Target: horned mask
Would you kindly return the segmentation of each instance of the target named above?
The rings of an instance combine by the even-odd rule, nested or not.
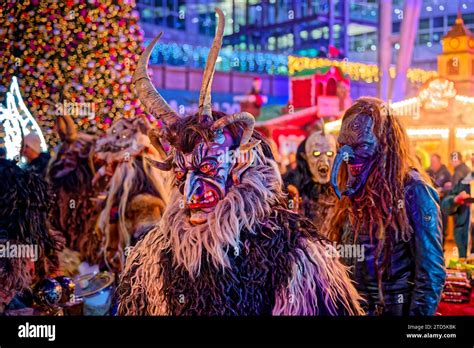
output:
[[[148,132],[151,143],[166,158],[164,162],[149,160],[158,169],[174,172],[174,181],[183,196],[184,208],[188,210],[189,222],[194,225],[205,223],[207,216],[225,196],[234,184],[239,182],[240,178],[253,161],[252,149],[260,143],[252,138],[255,121],[253,116],[245,111],[229,115],[212,111],[211,96],[211,88],[217,59],[222,43],[224,28],[224,13],[217,7],[218,23],[215,37],[206,62],[199,99],[197,115],[180,116],[173,110],[154,87],[146,71],[150,55],[161,34],[155,38],[140,57],[133,79],[138,97],[148,112],[163,123],[161,129],[153,129]],[[169,151],[165,151],[163,142],[169,143]]]

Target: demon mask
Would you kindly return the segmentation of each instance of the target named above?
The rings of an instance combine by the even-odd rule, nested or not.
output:
[[[330,180],[330,172],[333,164],[336,151],[336,141],[334,137],[330,135],[326,135],[319,131],[311,134],[307,139],[305,143],[305,151],[302,155],[305,159],[312,178],[313,182],[321,184],[327,184]]]
[[[110,163],[113,162],[127,161],[131,157],[139,155],[146,147],[149,142],[147,138],[147,132],[150,127],[148,120],[144,117],[139,117],[132,119],[120,119],[116,122],[107,130],[105,135],[96,142],[96,148],[97,158]]]
[[[345,167],[347,171],[347,179],[346,186],[342,194],[351,197],[355,197],[364,186],[374,166],[378,150],[378,143],[377,138],[374,132],[374,122],[371,114],[355,114],[346,112],[343,118],[338,141],[340,147],[337,153],[331,176],[331,184],[333,185],[335,192],[340,200],[341,194],[338,184],[338,176],[342,164],[345,163]]]
[[[161,130],[154,129],[149,132],[149,136],[152,143],[160,152],[164,152],[161,141],[166,140],[171,147],[165,162],[150,161],[156,167],[162,170],[173,170],[175,177],[175,183],[183,196],[184,208],[188,210],[189,222],[193,225],[198,225],[204,223],[208,214],[213,211],[219,201],[225,197],[231,186],[239,181],[241,174],[252,164],[252,148],[258,145],[259,141],[250,141],[253,131],[255,120],[251,114],[245,112],[229,115],[211,112],[211,88],[215,65],[222,42],[224,23],[224,16],[221,10],[216,9],[219,16],[217,31],[205,68],[199,102],[199,109],[197,115],[182,118],[172,110],[163,98],[154,88],[146,71],[149,57],[153,48],[161,34],[149,45],[139,60],[133,80],[139,98],[149,112],[164,123]]]
[[[90,155],[93,148],[93,144],[96,139],[92,136],[81,132],[78,133],[71,117],[67,115],[57,118],[57,129],[62,143],[57,155],[52,164],[50,170],[50,175],[53,180],[56,180],[64,177],[76,170],[80,165],[81,161],[90,166],[90,167],[93,172],[93,166],[92,159]]]

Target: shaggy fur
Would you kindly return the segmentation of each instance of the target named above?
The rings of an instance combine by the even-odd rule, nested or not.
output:
[[[94,233],[95,224],[98,214],[95,208],[95,204],[91,199],[95,193],[93,188],[92,181],[95,171],[92,158],[94,141],[93,137],[80,133],[76,141],[81,143],[81,147],[84,153],[80,154],[74,152],[75,149],[71,149],[71,144],[64,142],[61,146],[57,154],[53,159],[48,170],[48,180],[54,196],[53,204],[50,216],[50,220],[52,228],[63,233],[66,239],[66,247],[74,251],[79,251],[81,259],[93,264],[98,261],[99,248],[100,244]],[[58,172],[64,169],[64,162],[62,158],[67,151],[70,156],[76,154],[76,167],[69,173],[61,177],[56,176]]]
[[[261,314],[314,315],[361,314],[358,296],[348,277],[346,268],[327,254],[328,242],[321,237],[311,238],[317,235],[313,225],[308,221],[285,209],[285,198],[281,189],[282,183],[275,162],[267,157],[270,152],[266,142],[256,147],[254,163],[243,175],[240,183],[231,187],[228,193],[217,205],[205,224],[193,226],[189,224],[187,212],[182,205],[183,198],[176,187],[173,191],[170,202],[157,228],[149,233],[138,243],[129,256],[117,291],[119,315],[257,315]],[[199,138],[181,141],[182,148],[192,149]]]
[[[104,207],[100,213],[96,229],[97,233],[103,236],[104,244],[102,250],[105,261],[110,269],[119,271],[123,266],[125,248],[131,245],[135,233],[140,229],[141,225],[159,220],[165,205],[158,188],[163,184],[157,182],[160,177],[156,169],[152,168],[141,156],[118,164],[109,183],[107,198]],[[113,216],[112,211],[113,207],[118,207],[118,221]],[[148,196],[148,203],[144,202]],[[156,198],[150,200],[150,196]],[[146,208],[142,212],[140,208]]]
[[[107,185],[107,195],[102,205],[96,228],[96,233],[101,241],[101,250],[100,257],[111,271],[120,272],[123,267],[126,248],[135,243],[134,238],[150,230],[151,221],[156,221],[160,218],[168,199],[167,174],[159,171],[150,165],[144,158],[145,156],[155,161],[163,159],[153,148],[146,134],[151,125],[144,116],[131,119],[121,119],[113,124],[96,144],[96,158],[105,165],[97,172],[107,168],[106,172],[110,169],[112,173]]]
[[[58,237],[50,233],[47,228],[47,217],[50,204],[50,197],[47,189],[47,185],[42,178],[31,172],[22,170],[12,161],[0,159],[0,201],[0,243],[37,245],[39,253],[39,258],[34,268],[29,259],[21,258],[0,258],[0,289],[6,291],[17,292],[31,285],[35,278],[41,278],[57,265],[56,252],[61,248]]]

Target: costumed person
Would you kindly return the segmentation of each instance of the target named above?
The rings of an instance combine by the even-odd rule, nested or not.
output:
[[[0,315],[8,312],[12,312],[19,303],[17,296],[21,297],[23,292],[28,290],[35,282],[54,273],[58,265],[57,254],[64,246],[64,242],[59,235],[48,232],[47,224],[48,210],[50,206],[50,198],[47,184],[37,173],[19,168],[16,163],[0,157],[0,219]]]
[[[35,132],[31,132],[25,136],[23,140],[24,145],[21,153],[25,158],[27,162],[27,169],[35,173],[39,174],[42,178],[46,178],[46,173],[49,161],[51,157],[48,152],[42,152],[41,147],[41,141],[39,136]]]
[[[224,15],[220,9],[216,9],[218,16],[217,32],[206,63],[197,114],[183,117],[174,112],[153,86],[146,69],[151,52],[161,34],[152,41],[140,58],[133,79],[138,96],[148,112],[164,122],[162,130],[152,129],[149,134],[152,143],[161,148],[161,141],[171,145],[165,162],[155,162],[155,167],[175,173],[170,201],[159,224],[142,239],[130,252],[117,291],[118,315],[361,315],[358,295],[350,281],[345,267],[341,264],[327,240],[315,236],[314,227],[308,220],[287,209],[280,176],[266,140],[253,129],[255,121],[252,115],[244,112],[229,115],[211,110],[211,88],[215,65],[222,41],[224,25]]]
[[[94,199],[96,195],[92,182],[95,172],[93,157],[96,137],[82,132],[78,132],[72,118],[68,115],[57,117],[57,130],[61,139],[61,143],[49,166],[47,177],[54,196],[50,219],[51,227],[63,234],[66,240],[66,248],[79,253],[80,260],[93,264],[98,263],[100,240],[94,232],[98,214]]]
[[[466,258],[470,253],[474,253],[474,243],[471,242],[474,238],[474,234],[472,226],[472,219],[474,216],[472,210],[474,206],[472,203],[471,192],[474,192],[474,188],[470,189],[474,183],[474,175],[470,172],[449,192],[442,202],[442,210],[448,215],[454,215],[454,237],[460,258]],[[471,156],[471,162],[474,166],[474,152]]]
[[[158,221],[161,216],[168,199],[169,193],[166,182],[169,176],[153,167],[149,161],[162,159],[163,150],[156,150],[152,145],[147,135],[151,125],[144,115],[131,119],[120,119],[111,126],[103,137],[97,140],[95,150],[96,161],[101,165],[93,180],[94,184],[105,178],[107,180],[106,191],[100,198],[102,199],[99,218],[96,227],[96,232],[102,240],[102,247],[101,258],[105,261],[105,265],[111,272],[118,272],[122,270],[126,249],[132,245]],[[148,156],[148,161],[144,159]]]
[[[345,247],[354,246],[351,250],[360,250],[356,255],[345,255],[344,261],[352,268],[352,274],[359,292],[365,299],[364,306],[369,315],[434,315],[440,300],[445,278],[445,271],[442,244],[442,228],[437,192],[429,183],[429,179],[418,167],[418,162],[411,153],[406,133],[396,117],[391,114],[386,104],[379,99],[365,97],[357,100],[344,114],[338,139],[339,147],[332,170],[331,181],[336,194],[340,199],[336,205],[331,223],[331,238]]]
[[[313,133],[299,145],[297,152],[297,169],[287,172],[283,178],[288,191],[291,197],[297,196],[301,200],[295,208],[303,215],[311,220],[316,226],[321,234],[328,236],[330,218],[337,199],[330,182],[330,174],[336,151],[336,139],[331,135],[324,134],[324,125],[321,130],[318,130]]]

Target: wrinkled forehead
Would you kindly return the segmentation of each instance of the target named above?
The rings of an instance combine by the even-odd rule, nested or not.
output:
[[[309,136],[306,142],[305,147],[305,151],[308,153],[315,151],[313,150],[326,151],[335,151],[336,147],[336,139],[331,135],[324,135],[318,132],[319,133],[314,133]]]
[[[373,121],[372,117],[366,114],[354,114],[356,115],[351,115],[345,118],[342,123],[340,133],[338,139],[339,144],[347,144],[349,145],[356,144],[367,139],[371,139],[375,137],[373,130]]]
[[[174,162],[182,167],[186,167],[190,165],[197,165],[207,158],[211,158],[215,159],[219,157],[222,158],[226,158],[226,152],[230,151],[235,148],[235,142],[229,130],[225,129],[224,130],[216,132],[216,135],[212,142],[207,143],[203,141],[197,144],[191,152],[187,153],[177,152],[175,156]]]

